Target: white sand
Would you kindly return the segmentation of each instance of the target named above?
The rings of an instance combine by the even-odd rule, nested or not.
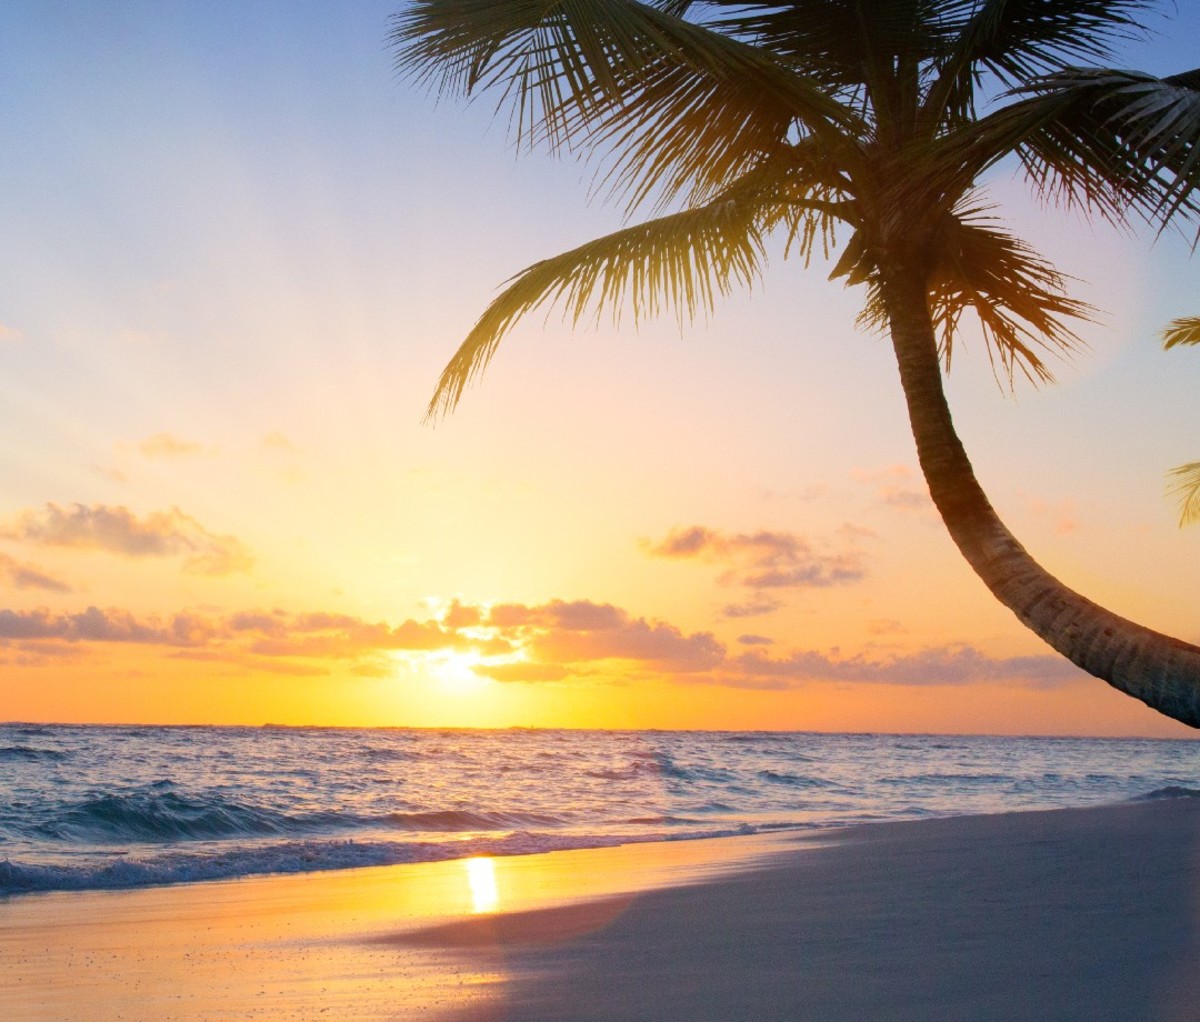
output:
[[[1021,1022],[1170,1022],[1200,1019],[1200,799],[1124,806],[881,825],[840,832],[781,854],[768,842],[734,839],[513,858],[470,870],[462,862],[187,886],[149,891],[21,897],[0,903],[0,1018],[17,1022],[34,1019],[429,1019],[480,1022],[738,1022],[873,1022]]]

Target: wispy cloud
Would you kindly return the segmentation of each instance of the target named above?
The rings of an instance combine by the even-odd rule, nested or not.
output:
[[[272,431],[264,436],[261,441],[262,445],[265,449],[279,453],[291,454],[295,452],[295,448],[291,441],[283,434],[278,431]]]
[[[67,593],[72,591],[72,586],[46,573],[35,566],[20,562],[5,554],[0,554],[0,578],[16,589],[29,590],[39,590],[56,593]]]
[[[204,448],[200,443],[182,439],[170,433],[162,432],[144,439],[137,447],[144,457],[151,459],[175,459],[195,456],[203,453]]]
[[[139,616],[125,609],[90,607],[75,613],[34,610],[0,610],[0,644],[26,646],[29,642],[114,643],[165,647],[186,658],[232,663],[287,673],[328,673],[329,664],[312,663],[300,670],[305,660],[368,664],[391,652],[423,652],[473,649],[493,655],[511,652],[512,644],[496,635],[481,641],[446,628],[437,620],[418,621],[410,619],[395,626],[341,614],[320,612],[295,614],[277,610],[261,610],[223,615],[189,611],[166,616]]]
[[[1032,514],[1048,522],[1055,533],[1060,536],[1073,534],[1081,528],[1080,512],[1076,502],[1070,499],[1053,502],[1027,495],[1025,499],[1029,510]]]
[[[875,658],[865,653],[846,656],[809,650],[796,651],[783,658],[771,658],[756,650],[743,653],[730,663],[732,671],[721,678],[722,683],[757,688],[786,688],[816,682],[865,683],[904,686],[957,686],[991,682],[1015,682],[1043,689],[1080,680],[1085,674],[1067,660],[1051,655],[990,657],[967,643],[927,648],[903,655]]]
[[[821,550],[806,538],[790,532],[762,530],[751,533],[726,533],[699,525],[672,530],[661,542],[647,544],[646,548],[652,556],[678,560],[696,560],[723,566],[724,570],[717,580],[724,585],[733,585],[759,590],[772,589],[821,588],[861,581],[866,575],[861,549],[849,542],[838,550]]]
[[[875,500],[888,508],[905,513],[933,514],[935,510],[925,485],[919,474],[907,465],[896,464],[879,469],[860,469],[852,473],[853,478],[873,488]]]
[[[723,662],[725,647],[709,632],[687,634],[675,626],[659,621],[647,621],[613,605],[582,601],[554,600],[540,605],[503,604],[491,607],[482,622],[522,647],[538,663],[565,666],[610,660],[638,662],[665,671],[687,673],[711,669]]]
[[[741,644],[747,646],[769,646],[774,644],[775,640],[769,637],[751,633],[739,635],[737,641]]]
[[[722,609],[722,616],[729,619],[747,618],[761,616],[771,613],[778,609],[783,605],[780,601],[763,597],[756,597],[739,603],[727,604]]]
[[[22,340],[23,336],[22,332],[4,323],[0,322],[0,343],[16,342]]]
[[[183,557],[185,570],[194,574],[221,576],[250,570],[252,558],[246,547],[235,537],[211,533],[195,519],[176,508],[139,517],[124,506],[74,504],[64,507],[50,503],[39,509],[22,512],[0,529],[0,536],[29,545],[102,551],[128,558]]]

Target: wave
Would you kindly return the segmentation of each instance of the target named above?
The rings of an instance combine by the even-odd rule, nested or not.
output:
[[[227,838],[237,836],[266,836],[283,834],[298,827],[313,827],[328,823],[336,814],[314,814],[315,818],[295,818],[281,812],[225,800],[215,796],[188,797],[169,790],[171,782],[161,781],[134,792],[123,794],[105,794],[64,805],[51,819],[39,821],[32,829],[42,837],[57,840],[105,843],[135,841],[155,842]]]
[[[565,818],[557,815],[522,812],[477,812],[461,810],[447,810],[388,814],[384,821],[399,829],[414,831],[442,832],[504,831],[533,827],[558,827],[570,822]]]
[[[209,854],[194,852],[172,852],[140,858],[130,856],[110,857],[84,864],[36,864],[0,859],[0,897],[37,892],[139,888],[275,874],[291,874],[461,859],[484,855],[500,857],[658,841],[724,837],[754,833],[756,829],[745,824],[683,835],[660,832],[631,836],[592,834],[581,835],[512,833],[503,836],[441,842],[288,841],[264,846],[228,848]]]
[[[632,756],[632,761],[624,765],[597,768],[584,771],[585,776],[603,780],[630,780],[638,778],[663,779],[679,781],[693,781],[728,784],[736,777],[735,773],[727,768],[699,765],[685,766],[677,763],[670,755],[660,752],[634,752]]]
[[[21,745],[0,747],[0,762],[17,762],[21,761],[38,762],[61,762],[69,758],[69,753],[58,750]]]
[[[758,772],[757,777],[762,780],[775,784],[801,788],[823,788],[835,786],[830,782],[819,778],[803,775],[765,769]]]
[[[1143,801],[1178,798],[1200,798],[1200,790],[1178,785],[1169,785],[1135,797],[1134,801]]]
[[[192,796],[175,792],[171,781],[162,780],[128,793],[100,795],[60,807],[51,817],[13,824],[15,830],[46,840],[107,845],[130,842],[161,843],[242,838],[314,836],[375,829],[444,833],[505,832],[529,829],[561,828],[571,822],[566,816],[544,813],[505,811],[436,810],[363,815],[333,810],[297,813],[247,804],[213,795]]]

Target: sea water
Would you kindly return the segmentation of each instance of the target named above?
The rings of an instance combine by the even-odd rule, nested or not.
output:
[[[33,891],[132,887],[280,872],[295,872],[775,831],[837,827],[860,822],[996,812],[1200,794],[1200,743],[1192,741],[854,734],[536,730],[463,730],[5,725],[0,725],[0,896]]]

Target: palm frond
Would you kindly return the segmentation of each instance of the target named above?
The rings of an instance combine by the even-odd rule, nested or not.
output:
[[[1155,0],[1041,0],[984,0],[966,5],[970,14],[958,27],[957,37],[939,67],[937,79],[929,90],[925,108],[935,121],[949,113],[956,118],[968,115],[973,106],[976,81],[985,73],[993,75],[1009,89],[1036,77],[1051,74],[1077,62],[1105,62],[1113,56],[1114,44],[1144,34],[1145,25],[1137,15],[1157,5]]]
[[[1170,475],[1175,480],[1168,486],[1168,494],[1175,497],[1179,502],[1180,512],[1180,525],[1192,524],[1200,520],[1200,461],[1179,466],[1171,470]]]
[[[1200,317],[1183,317],[1173,321],[1163,332],[1162,338],[1164,349],[1168,349],[1181,345],[1200,345]]]
[[[765,219],[779,220],[780,210],[768,209],[748,198],[729,198],[627,228],[534,264],[517,274],[484,312],[444,370],[428,407],[426,416],[433,419],[455,408],[466,386],[487,367],[500,341],[520,318],[541,306],[560,304],[573,323],[608,308],[617,319],[626,307],[636,319],[671,308],[683,321],[712,308],[716,297],[759,278],[764,258],[762,234]]]
[[[852,112],[827,94],[821,82],[779,63],[768,53],[655,6],[630,0],[416,0],[395,20],[392,35],[398,69],[442,93],[470,95],[495,87],[510,112],[518,142],[575,150],[589,156],[620,153],[620,176],[635,203],[660,190],[709,197],[796,130],[836,137],[853,122]]]
[[[833,85],[849,88],[877,85],[895,72],[897,56],[916,66],[943,54],[978,0],[874,0],[868,5],[852,0],[792,0],[788,3],[718,3],[695,5],[718,10],[710,21],[736,37],[750,40],[792,65],[816,69],[822,79]]]
[[[964,310],[972,309],[980,321],[991,361],[1011,387],[1016,368],[1031,382],[1051,382],[1054,378],[1041,353],[1069,354],[1082,347],[1082,340],[1063,322],[1068,319],[1091,320],[1094,309],[1066,295],[1066,278],[1027,245],[984,216],[984,210],[978,208],[944,218],[938,241],[939,260],[931,284],[931,304],[945,362],[949,370],[959,321]]]
[[[936,261],[930,276],[930,310],[947,370],[951,367],[962,314],[970,309],[978,318],[996,378],[1011,388],[1017,370],[1032,383],[1051,382],[1055,378],[1044,356],[1051,353],[1067,357],[1084,345],[1065,320],[1092,320],[1094,309],[1066,295],[1066,278],[1022,241],[1013,236],[987,215],[987,206],[964,207],[944,216],[935,240]],[[856,272],[871,283],[862,321],[872,325],[885,325],[886,316],[876,283],[877,273],[859,266]]]
[[[1051,114],[1016,148],[1040,191],[1069,203],[1076,202],[1114,214],[1125,204],[1160,228],[1178,219],[1200,216],[1200,89],[1194,86],[1196,71],[1163,79],[1136,72],[1101,69],[1069,69],[1041,79],[1022,89],[1035,109],[1044,102]]]

